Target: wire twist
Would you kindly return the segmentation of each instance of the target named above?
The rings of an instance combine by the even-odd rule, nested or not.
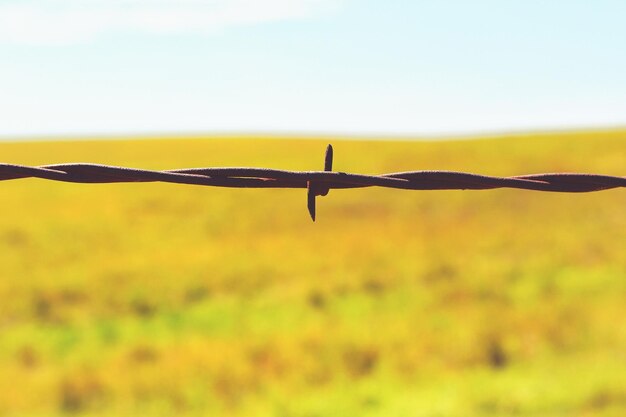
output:
[[[162,182],[236,188],[307,188],[307,207],[313,222],[316,216],[316,197],[327,195],[330,189],[343,189],[369,187],[373,186],[409,190],[482,190],[500,188],[512,188],[539,191],[562,192],[588,192],[619,188],[626,188],[626,177],[576,173],[551,173],[504,177],[494,177],[461,172],[443,171],[416,171],[392,173],[379,175],[365,175],[332,171],[333,157],[333,147],[328,145],[325,158],[324,171],[292,171],[272,169],[239,167],[231,168],[196,168],[158,171],[85,163],[47,165],[36,167],[11,164],[0,164],[0,181],[27,178],[40,178],[49,180],[78,183]]]

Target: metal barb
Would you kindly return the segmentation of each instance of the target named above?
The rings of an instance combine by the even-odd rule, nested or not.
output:
[[[314,185],[311,181],[307,181],[307,208],[309,212],[311,218],[313,222],[315,222],[316,216],[316,195],[314,189]]]
[[[332,171],[333,161],[333,148],[331,144],[328,144],[326,149],[325,158],[324,171],[328,172]]]
[[[317,182],[309,180],[307,183],[307,206],[310,216],[315,223],[316,213],[316,196],[326,196],[328,193],[330,188],[326,185],[321,185]],[[329,144],[326,149],[324,164],[324,172],[331,172],[333,163],[333,149],[331,144]]]

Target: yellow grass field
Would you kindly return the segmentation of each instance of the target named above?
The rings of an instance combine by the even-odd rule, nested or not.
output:
[[[358,416],[626,416],[626,189],[583,194],[544,193],[518,190],[467,191],[333,190],[318,202],[318,222],[308,219],[305,190],[242,190],[153,183],[86,185],[28,179],[0,182],[0,416],[258,416],[295,417]],[[561,171],[626,175],[626,131],[613,131],[430,142],[318,139],[216,138],[0,143],[0,162],[34,165],[67,162],[89,162],[157,169],[215,166],[253,166],[303,170],[322,170],[325,144],[334,143],[336,171],[380,173],[422,169],[458,170],[493,175],[512,175]]]

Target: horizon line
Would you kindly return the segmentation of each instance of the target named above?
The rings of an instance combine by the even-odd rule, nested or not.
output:
[[[271,139],[320,139],[331,138],[341,140],[388,140],[411,141],[440,141],[473,140],[530,136],[564,134],[568,135],[590,133],[606,133],[626,131],[626,124],[615,125],[550,128],[541,128],[473,131],[461,133],[400,133],[378,132],[359,133],[323,131],[293,131],[279,130],[275,131],[229,130],[201,131],[151,131],[129,132],[73,133],[0,135],[0,143],[71,141],[117,140],[134,139],[140,140],[185,138],[190,139],[210,138]]]

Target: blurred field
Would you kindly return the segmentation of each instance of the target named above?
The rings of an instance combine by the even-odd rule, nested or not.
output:
[[[161,184],[75,185],[33,179],[0,182],[0,416],[80,415],[99,416],[159,416],[184,415],[279,416],[626,416],[626,189],[584,194],[551,194],[516,190],[415,192],[375,189],[333,191],[318,200],[318,222],[313,224],[306,213],[305,190],[237,190]],[[335,170],[375,173],[420,169],[444,169],[503,175],[564,171],[626,175],[626,131],[438,142],[335,141]],[[39,164],[82,161],[160,169],[209,166],[259,166],[300,170],[321,169],[327,140],[291,140],[234,138],[17,143],[0,143],[1,162]]]

